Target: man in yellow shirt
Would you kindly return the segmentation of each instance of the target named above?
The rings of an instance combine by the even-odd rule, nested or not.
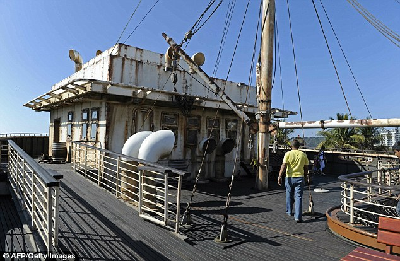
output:
[[[290,217],[293,212],[293,203],[295,203],[294,216],[297,223],[302,222],[302,199],[304,183],[304,176],[308,174],[308,167],[309,161],[306,154],[298,150],[300,146],[300,142],[296,139],[292,141],[291,146],[292,150],[287,152],[284,157],[283,162],[280,169],[278,179],[278,184],[282,186],[282,177],[286,170],[285,186],[286,190],[286,212]]]

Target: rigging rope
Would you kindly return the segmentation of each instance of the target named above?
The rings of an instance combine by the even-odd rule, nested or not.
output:
[[[400,47],[400,36],[385,25],[379,20],[374,16],[357,1],[355,0],[347,0],[347,2],[351,4],[356,10],[359,13],[376,29],[385,37],[398,47]]]
[[[132,18],[136,12],[142,1],[143,0],[140,0],[134,10],[126,24],[117,41],[116,40],[116,45],[119,42],[123,34],[127,28]]]
[[[325,40],[327,48],[329,52],[332,63],[335,70],[336,75],[345,101],[350,116],[352,116],[350,108],[345,94],[343,86],[341,82],[337,68],[335,63],[333,57],[325,32],[323,28],[321,20],[315,5],[315,1],[313,0],[312,0],[313,6],[319,22],[321,30]]]
[[[295,73],[296,77],[297,93],[299,104],[299,110],[300,114],[301,122],[303,121],[303,116],[301,102],[300,91],[298,75],[297,64],[296,59],[294,42],[292,28],[290,11],[289,4],[289,0],[286,0],[287,4],[288,15],[289,19],[290,32],[292,45],[292,50],[294,61]],[[302,125],[302,130],[303,140],[305,135],[304,132],[303,123]]]
[[[156,0],[156,1],[153,5],[143,17],[136,27],[135,27],[129,35],[125,40],[123,43],[125,44],[127,40],[128,40],[141,24],[145,19],[148,15],[154,8],[160,0]]]
[[[236,53],[238,45],[241,35],[244,24],[246,17],[248,9],[250,2],[250,0],[248,0],[244,14],[244,16],[242,20],[241,26],[238,34],[232,57],[229,67],[228,72],[226,77],[226,81],[228,80],[231,70]]]
[[[359,92],[361,96],[365,106],[369,114],[369,117],[372,118],[371,112],[370,111],[363,94],[357,81],[354,74],[352,69],[346,56],[343,49],[338,37],[336,33],[330,20],[326,10],[322,2],[322,0],[320,0],[320,2],[326,17],[328,22],[330,25],[332,31],[338,43],[340,49],[342,53],[347,65],[349,69],[353,79]]]
[[[263,1],[261,0],[260,4],[259,11],[258,19],[256,29],[255,40],[254,42],[252,56],[250,68],[248,81],[249,83],[247,87],[247,92],[245,100],[245,105],[247,102],[248,96],[247,94],[249,93],[249,89],[252,83],[254,70],[255,58],[257,46],[257,41],[258,37],[259,27],[261,19],[262,9],[262,5]]]
[[[200,26],[198,26],[200,23],[204,16],[215,2],[217,0],[211,0],[206,8],[203,12],[199,17],[195,23],[191,28],[185,35],[185,36],[180,45],[181,45],[186,42],[186,44],[185,48],[186,48],[193,35],[197,33],[208,21],[217,10],[220,6],[222,4],[223,0],[221,0],[208,17]],[[196,28],[197,25],[198,27]]]
[[[278,57],[278,61],[280,77],[280,85],[282,101],[282,107],[283,111],[285,109],[284,100],[283,84],[282,75],[282,69],[281,64],[280,53],[279,36],[278,23],[277,19],[275,19],[275,23],[276,37],[277,43]]]
[[[236,0],[231,0],[228,5],[228,7],[225,19],[225,25],[223,31],[223,32],[220,43],[219,49],[215,63],[213,73],[213,77],[215,77],[216,73],[217,73],[222,54],[226,40],[226,39],[229,29],[233,15],[234,9],[236,4]]]

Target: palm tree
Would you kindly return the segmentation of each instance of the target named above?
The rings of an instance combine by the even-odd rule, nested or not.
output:
[[[320,131],[316,134],[325,137],[325,141],[321,142],[318,147],[325,146],[325,148],[350,149],[356,149],[356,145],[360,138],[358,135],[356,128],[348,127],[350,128],[335,128],[327,130]],[[349,114],[337,113],[335,118],[338,120],[349,120]],[[354,120],[356,118],[350,117],[350,119]],[[330,118],[331,120],[335,120],[331,117]]]

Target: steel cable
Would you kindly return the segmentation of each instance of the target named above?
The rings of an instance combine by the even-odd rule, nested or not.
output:
[[[299,105],[299,107],[301,122],[303,121],[303,116],[301,102],[300,91],[298,75],[297,64],[296,59],[294,42],[292,28],[290,11],[289,4],[289,0],[286,0],[287,4],[288,15],[289,19],[289,23],[291,39],[292,46],[292,50],[294,61],[295,74],[296,76],[297,93]],[[304,132],[303,123],[302,125],[302,130],[303,140],[305,135]]]
[[[335,63],[333,57],[333,55],[330,48],[325,32],[323,28],[321,20],[315,5],[315,1],[313,0],[312,0],[313,6],[319,22],[322,33],[324,37],[327,48],[329,52],[332,63],[335,70],[336,75],[342,92],[343,97],[345,101],[347,108],[349,112],[350,117],[352,116],[350,108],[346,97],[342,83],[340,79],[338,71]]]
[[[217,56],[214,66],[213,74],[213,77],[215,77],[219,67],[219,65],[224,47],[226,40],[227,35],[229,31],[229,29],[233,15],[234,9],[236,4],[236,0],[231,0],[228,5],[228,7],[225,19],[225,24],[220,42],[219,50]]]
[[[153,5],[143,17],[136,27],[135,27],[129,35],[125,40],[123,43],[125,44],[126,42],[132,35],[137,29],[150,13],[158,3],[161,0],[156,0],[156,1]]]
[[[372,116],[366,101],[358,83],[356,79],[352,69],[342,47],[342,46],[336,33],[330,20],[326,10],[322,2],[322,0],[320,0],[321,5],[323,9],[328,22],[330,25],[332,31],[336,39],[340,49],[342,53],[347,65],[349,69],[356,86],[360,94],[366,108],[369,114],[369,117],[372,118]]]

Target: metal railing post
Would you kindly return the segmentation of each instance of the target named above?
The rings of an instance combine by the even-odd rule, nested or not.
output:
[[[115,182],[116,188],[115,187],[116,192],[115,193],[116,197],[118,197],[118,193],[119,189],[118,188],[119,180],[120,176],[119,178],[120,165],[120,161],[121,157],[119,155],[117,158],[117,163],[116,178]],[[125,174],[127,175],[126,172]],[[122,187],[122,182],[121,185]]]
[[[35,182],[36,182],[35,178],[34,171],[32,171],[32,210],[31,214],[32,220],[32,228],[35,229],[36,229],[35,220],[35,216],[36,208],[35,204],[36,200],[36,193]]]
[[[347,183],[345,182],[343,182],[343,210],[346,212],[350,211],[348,210],[347,197]]]
[[[176,212],[175,229],[175,233],[177,233],[179,232],[180,214],[180,202],[181,198],[182,180],[182,175],[179,175],[178,183],[177,194],[177,204],[176,208],[177,208]]]
[[[22,193],[24,196],[22,197],[23,201],[23,204],[22,209],[25,209],[26,205],[26,195],[25,197],[26,193],[26,168],[25,161],[26,160],[22,159],[23,165],[22,170],[23,174],[22,178],[23,180],[22,189]]]
[[[139,176],[138,185],[139,189],[138,202],[138,207],[139,215],[142,214],[143,195],[143,170],[139,170]]]
[[[367,187],[367,196],[368,202],[371,202],[372,198],[372,187]],[[368,184],[372,184],[372,172],[368,174],[367,177],[367,182]]]
[[[353,224],[354,224],[354,186],[352,183],[350,186],[350,223]]]
[[[168,217],[168,172],[165,172],[164,181],[165,185],[164,192],[164,200],[165,198],[164,207],[164,222],[165,226],[167,225]]]
[[[84,158],[85,162],[85,168],[84,173],[85,179],[87,176],[87,146],[85,146],[85,154]]]
[[[73,156],[72,154],[73,162],[73,166],[75,172],[76,170],[76,151],[77,143],[76,145],[73,141],[72,146],[72,152]]]
[[[52,198],[51,187],[47,187],[46,190],[46,201],[47,215],[46,219],[47,231],[47,236],[46,240],[47,248],[47,252],[50,253],[52,244],[52,201],[53,201]]]
[[[58,236],[59,218],[59,192],[60,194],[59,186],[55,187],[54,186],[55,194],[55,200],[54,205],[55,211],[53,217],[54,215],[54,246],[57,247],[58,245]]]

